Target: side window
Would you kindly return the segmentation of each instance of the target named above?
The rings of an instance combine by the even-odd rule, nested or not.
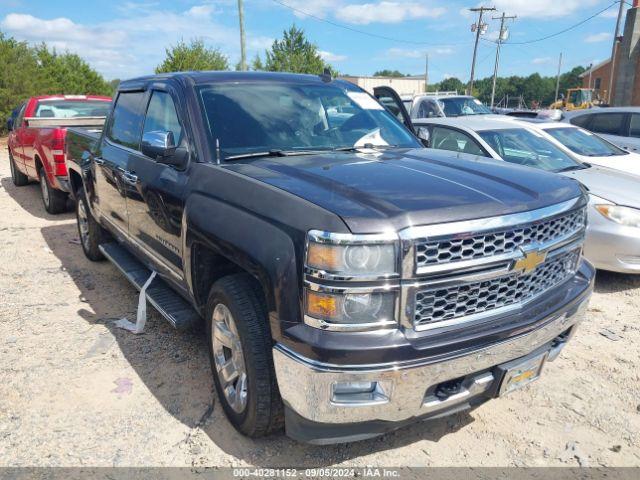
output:
[[[23,122],[25,113],[26,107],[27,104],[25,103],[20,108],[14,123],[14,129],[21,127]]]
[[[577,126],[581,127],[586,128],[586,126],[592,117],[592,115],[580,115],[570,119],[570,123]]]
[[[112,114],[107,137],[114,142],[123,146],[138,150],[143,121],[142,108],[142,101],[144,97],[144,92],[124,92],[119,94]]]
[[[598,133],[615,135],[619,135],[622,129],[622,125],[626,114],[620,113],[604,113],[602,114],[595,114],[592,122],[588,128],[592,131]]]
[[[175,144],[179,145],[182,139],[182,128],[180,124],[173,99],[168,93],[161,91],[153,91],[147,110],[146,117],[144,124],[143,134],[156,131],[165,132],[172,132],[174,137]]]
[[[631,115],[629,136],[632,137],[640,138],[640,114],[633,114]]]
[[[463,153],[482,156],[486,156],[485,153],[476,141],[466,134],[452,129],[442,127],[434,126],[431,132],[430,146],[435,149],[448,150]]]

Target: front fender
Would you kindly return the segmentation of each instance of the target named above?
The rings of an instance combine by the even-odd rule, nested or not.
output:
[[[273,335],[277,337],[286,323],[296,323],[300,321],[301,305],[296,257],[295,243],[291,232],[252,213],[219,200],[199,194],[193,194],[185,204],[183,228],[185,229],[184,261],[186,277],[192,292],[194,287],[192,283],[193,276],[191,270],[193,246],[196,242],[202,243],[257,279],[261,286],[267,303]]]

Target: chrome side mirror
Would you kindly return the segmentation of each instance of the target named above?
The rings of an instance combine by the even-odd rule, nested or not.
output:
[[[154,160],[172,156],[175,152],[176,148],[174,136],[172,132],[168,131],[151,131],[143,134],[141,145],[141,152]]]

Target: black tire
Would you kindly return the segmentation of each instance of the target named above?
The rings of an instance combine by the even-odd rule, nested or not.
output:
[[[19,171],[15,164],[15,161],[10,150],[9,152],[9,158],[10,166],[12,181],[15,186],[24,186],[28,184],[29,180],[28,176],[23,173]]]
[[[266,307],[260,287],[254,279],[246,274],[234,274],[218,280],[212,287],[209,294],[206,311],[206,327],[211,365],[216,390],[224,411],[228,419],[239,432],[253,438],[264,436],[281,429],[284,424],[284,410],[276,380],[271,349],[272,344]],[[234,410],[223,390],[214,355],[213,336],[214,311],[219,304],[227,307],[233,317],[241,345],[247,382],[246,397],[246,405],[241,413]]]
[[[85,255],[90,261],[100,261],[105,258],[99,248],[100,244],[105,243],[108,239],[108,233],[93,217],[89,208],[84,189],[81,186],[76,193],[76,216],[79,236],[81,245]]]
[[[44,206],[46,211],[51,214],[57,214],[65,212],[67,203],[68,194],[59,190],[53,188],[49,183],[43,167],[41,166],[38,171],[41,194]]]

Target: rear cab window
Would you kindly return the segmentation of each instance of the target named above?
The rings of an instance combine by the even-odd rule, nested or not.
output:
[[[640,114],[631,114],[630,125],[629,136],[631,137],[640,138]]]
[[[34,116],[38,118],[71,118],[94,117],[102,117],[107,115],[109,111],[110,105],[110,101],[90,100],[78,100],[70,101],[63,98],[58,100],[43,100],[38,102]]]
[[[107,132],[107,138],[112,142],[138,151],[144,117],[142,110],[142,105],[145,94],[142,90],[133,92],[122,92],[119,94],[115,104]]]

